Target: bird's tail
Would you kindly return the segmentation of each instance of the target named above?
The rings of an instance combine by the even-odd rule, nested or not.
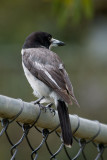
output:
[[[58,100],[57,108],[60,122],[62,133],[62,135],[63,141],[66,146],[71,147],[73,140],[73,138],[71,128],[70,121],[69,117],[68,108],[65,103],[64,101]]]

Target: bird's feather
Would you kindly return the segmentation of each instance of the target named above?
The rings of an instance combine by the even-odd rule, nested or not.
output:
[[[23,62],[26,67],[32,74],[33,75],[37,78],[43,82],[48,86],[54,90],[57,94],[61,96],[64,100],[66,102],[69,104],[73,104],[72,103],[70,96],[70,94],[72,98],[77,105],[78,103],[75,97],[73,92],[73,88],[68,76],[68,75],[64,67],[63,63],[57,55],[53,52],[45,48],[33,48],[31,49],[24,49],[23,58]]]

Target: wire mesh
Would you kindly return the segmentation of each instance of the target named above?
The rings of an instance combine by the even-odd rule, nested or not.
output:
[[[22,124],[18,122],[16,120],[19,115],[23,112],[23,107],[22,107],[19,113],[11,120],[6,119],[6,118],[1,120],[1,124],[2,128],[0,132],[0,136],[1,138],[4,133],[6,135],[7,139],[11,146],[10,150],[11,158],[9,159],[14,160],[15,160],[18,152],[18,148],[19,148],[24,139],[26,139],[27,144],[30,149],[31,153],[31,157],[28,159],[35,160],[39,159],[39,156],[41,148],[45,145],[46,146],[45,148],[48,152],[50,156],[49,160],[57,160],[61,159],[57,156],[62,152],[63,149],[63,151],[66,156],[66,160],[75,160],[80,158],[80,156],[82,160],[87,160],[89,159],[87,155],[86,154],[86,146],[91,143],[95,149],[96,151],[96,156],[91,160],[100,160],[98,159],[104,160],[103,154],[107,147],[103,144],[95,144],[93,140],[100,134],[101,127],[99,122],[97,121],[99,128],[97,133],[89,140],[83,139],[79,139],[73,136],[75,143],[77,143],[79,149],[77,150],[75,155],[70,153],[72,153],[73,145],[72,148],[68,150],[68,149],[63,143],[61,135],[56,131],[59,126],[60,128],[60,123],[55,129],[51,130],[51,131],[46,128],[42,129],[39,129],[36,125],[37,122],[41,114],[41,108],[40,106],[40,111],[37,118],[35,119],[34,123],[30,125],[28,124]],[[18,141],[15,143],[12,142],[12,137],[9,135],[8,130],[9,126],[15,121],[17,122],[14,123],[17,125],[21,128],[22,132],[22,134]],[[29,137],[28,135],[30,131],[33,128],[42,136],[40,144],[35,148],[33,147]],[[48,137],[51,136],[52,133],[56,133],[55,134],[58,138],[60,140],[60,144],[56,152],[52,151],[52,149],[48,143]],[[77,127],[73,133],[73,134],[76,133],[79,128],[80,124],[80,121],[78,116],[77,115],[78,120],[78,124]],[[55,112],[54,110],[50,108],[46,108],[46,110],[48,109],[55,114]],[[14,132],[16,135],[15,131]],[[36,136],[35,139],[37,138]]]

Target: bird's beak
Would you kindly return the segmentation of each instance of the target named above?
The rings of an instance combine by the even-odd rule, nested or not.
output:
[[[53,46],[57,47],[55,46],[64,46],[65,44],[65,43],[56,39],[52,38],[51,41],[51,47]]]

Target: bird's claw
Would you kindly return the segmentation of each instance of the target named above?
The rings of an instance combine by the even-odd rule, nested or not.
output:
[[[35,101],[31,102],[32,103],[35,105],[38,104],[40,104],[40,102],[43,98],[44,100],[44,97],[42,97],[40,98]]]
[[[54,104],[52,103],[51,103],[49,104],[46,106],[45,105],[45,110],[49,109],[52,114],[53,112],[55,116],[55,112],[56,113],[54,109],[50,107]]]

